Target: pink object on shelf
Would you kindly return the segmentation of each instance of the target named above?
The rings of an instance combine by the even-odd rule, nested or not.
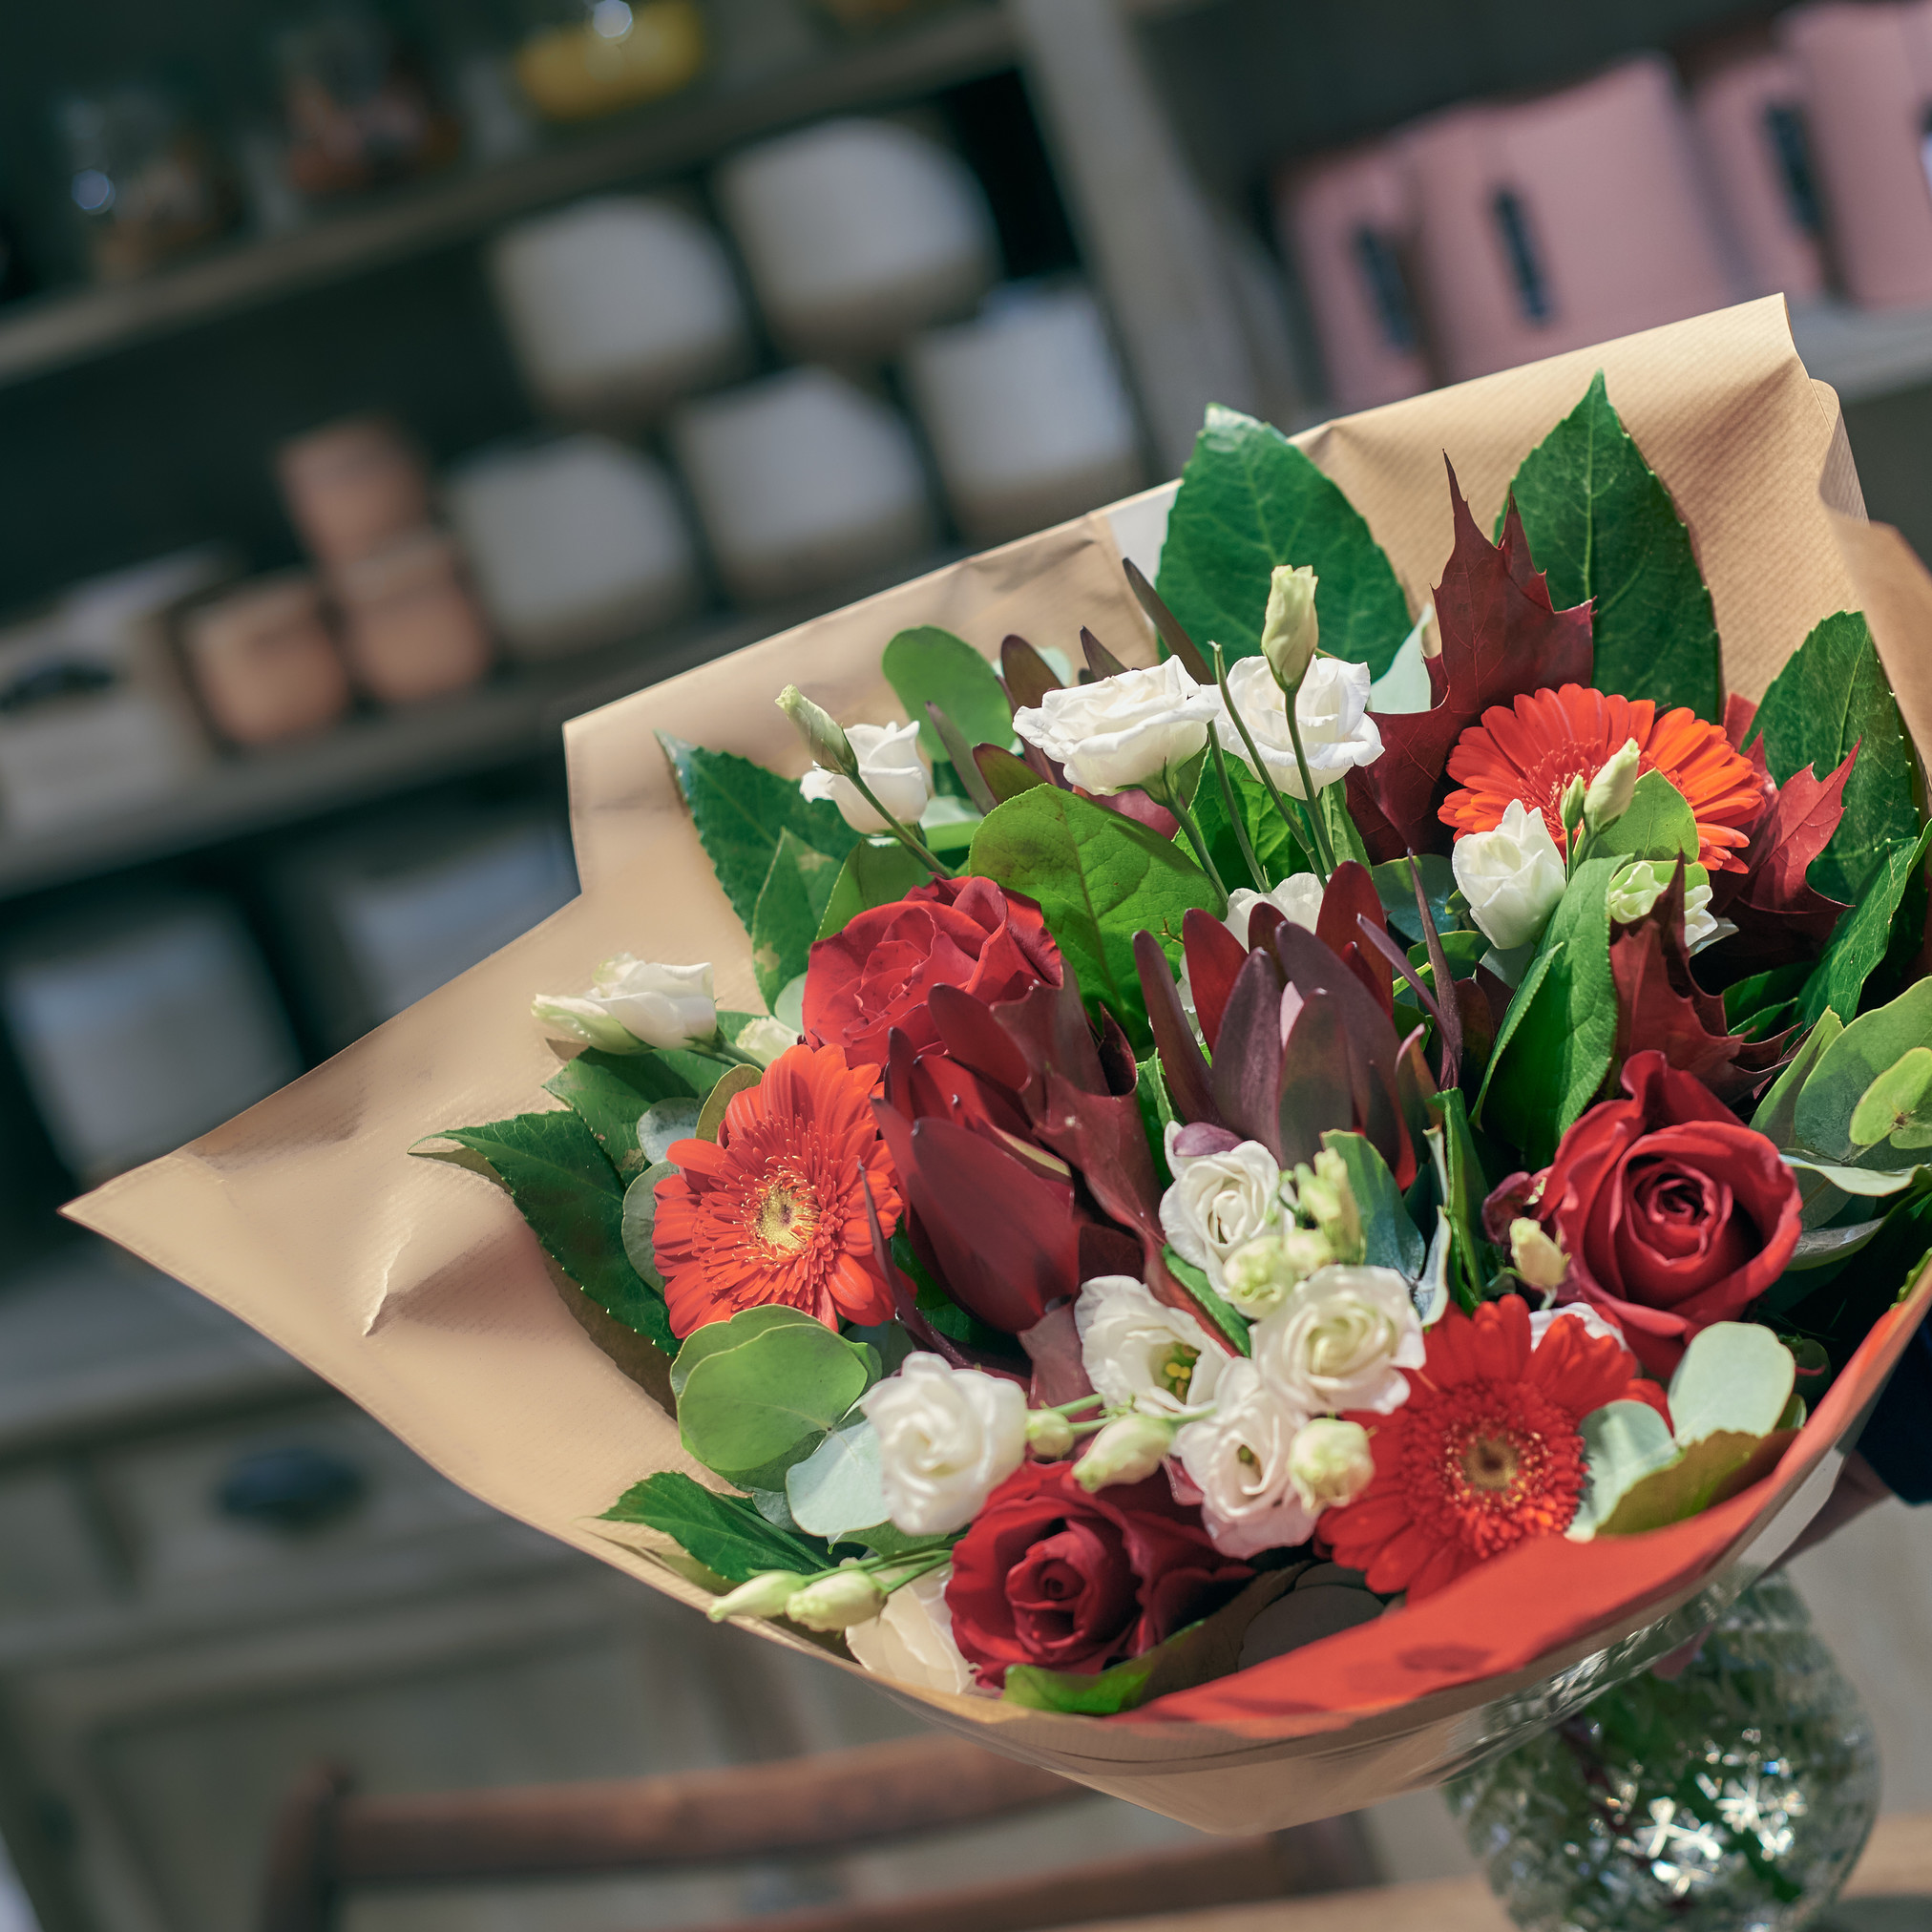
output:
[[[485,675],[493,654],[484,622],[461,573],[455,541],[440,531],[426,530],[336,573],[331,585],[344,620],[344,645],[356,683],[376,700],[388,704],[409,704],[466,687]]]
[[[383,417],[349,418],[288,440],[276,452],[276,468],[291,520],[310,554],[326,567],[339,568],[383,552],[431,520],[430,482],[419,453],[398,427]]]
[[[1928,190],[1928,158],[1932,148],[1932,7],[1913,5],[1824,4],[1796,10],[1781,22],[1781,37],[1802,69],[1809,125],[1830,218],[1838,263],[1848,294],[1860,304],[1879,307],[1932,304],[1932,190]]]
[[[1817,187],[1803,114],[1804,71],[1791,54],[1767,50],[1745,53],[1707,74],[1691,90],[1691,112],[1723,209],[1738,244],[1754,296],[1780,293],[1799,301],[1822,293],[1825,284]]]
[[[245,582],[188,610],[181,621],[181,640],[196,686],[211,718],[223,736],[240,746],[259,746],[317,732],[335,723],[347,710],[351,698],[348,677],[324,618],[319,586],[305,572],[288,572]]]
[[[1405,166],[1384,143],[1328,155],[1284,170],[1276,188],[1278,231],[1284,251],[1295,261],[1318,336],[1332,397],[1344,410],[1367,409],[1420,392],[1432,384],[1407,265],[1416,221],[1415,199]]]
[[[1725,306],[1732,298],[1670,66],[1661,55],[1645,55],[1560,93],[1520,103],[1477,103],[1424,120],[1396,136],[1418,198],[1420,278],[1433,345],[1446,377],[1458,381]]]

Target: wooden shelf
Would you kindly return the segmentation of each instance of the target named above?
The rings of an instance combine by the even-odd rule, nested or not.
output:
[[[390,193],[356,211],[320,217],[313,225],[280,238],[240,242],[130,284],[51,294],[10,308],[0,322],[0,385],[13,384],[478,236],[507,219],[602,188],[695,168],[740,142],[801,120],[885,106],[1012,66],[1016,44],[1004,13],[997,5],[980,3],[892,35],[830,50],[796,69],[728,91],[699,89],[598,134],[565,137],[532,155]]]
[[[1869,400],[1932,382],[1932,309],[1861,310],[1838,301],[1792,305],[1792,326],[1797,348],[1812,376],[1830,384],[1846,403]]]

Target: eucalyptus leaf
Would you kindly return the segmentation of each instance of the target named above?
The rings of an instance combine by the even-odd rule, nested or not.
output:
[[[1932,1046],[1932,979],[1921,979],[1889,1003],[1855,1019],[1829,1040],[1803,1081],[1793,1110],[1794,1144],[1823,1159],[1847,1165],[1905,1166],[1916,1165],[1909,1152],[1902,1160],[1864,1159],[1869,1148],[1858,1142],[1852,1129],[1857,1110],[1877,1081],[1917,1049]]]
[[[667,1163],[670,1146],[678,1141],[696,1137],[701,1104],[696,1099],[682,1098],[656,1102],[640,1117],[637,1126],[637,1144],[646,1162],[654,1165]]]
[[[1787,1271],[1803,1271],[1839,1262],[1865,1248],[1884,1226],[1883,1218],[1879,1218],[1848,1226],[1828,1228],[1802,1232],[1787,1265]]]
[[[1845,1194],[1864,1198],[1882,1198],[1906,1190],[1925,1169],[1921,1166],[1891,1170],[1859,1167],[1810,1160],[1788,1153],[1782,1157],[1785,1165],[1796,1171],[1820,1176]]]
[[[672,1365],[669,1378],[674,1398],[682,1396],[686,1379],[701,1362],[723,1351],[742,1346],[747,1339],[770,1330],[822,1325],[805,1311],[786,1304],[761,1304],[739,1312],[724,1321],[708,1323],[693,1331],[682,1343]]]
[[[1707,1436],[1684,1450],[1674,1461],[1631,1484],[1608,1518],[1598,1524],[1598,1534],[1636,1534],[1689,1519],[1735,1491],[1774,1462],[1786,1440],[1777,1434],[1759,1436],[1739,1432],[1722,1431]]]
[[[1578,1427],[1586,1448],[1589,1484],[1566,1535],[1573,1541],[1588,1540],[1600,1523],[1610,1519],[1627,1493],[1642,1480],[1676,1463],[1682,1455],[1668,1424],[1651,1404],[1640,1401],[1618,1399],[1585,1416]]]
[[[1796,1364],[1789,1349],[1766,1327],[1749,1322],[1719,1322],[1709,1325],[1693,1335],[1670,1380],[1668,1402],[1678,1445],[1688,1448],[1710,1436],[1728,1431],[1757,1438],[1774,1430],[1795,1385]]]
[[[793,1518],[801,1528],[833,1542],[868,1539],[862,1534],[887,1522],[879,1439],[872,1424],[861,1416],[832,1430],[806,1459],[792,1464],[787,1472],[785,1492]]]
[[[1427,606],[1400,645],[1387,669],[1372,682],[1368,708],[1380,715],[1416,713],[1433,708],[1434,693],[1427,666],[1425,640],[1434,607]]]
[[[701,1106],[693,1137],[717,1142],[730,1102],[738,1095],[758,1085],[763,1076],[758,1068],[738,1064],[725,1069]]]
[[[1782,1150],[1796,1145],[1796,1115],[1800,1093],[1827,1051],[1845,1029],[1838,1015],[1828,1009],[1811,1029],[1796,1054],[1757,1107],[1750,1125]]]
[[[1186,631],[1198,641],[1219,640],[1230,660],[1257,654],[1272,569],[1278,565],[1312,566],[1319,578],[1316,600],[1321,646],[1333,655],[1366,663],[1377,677],[1388,670],[1411,627],[1406,598],[1389,560],[1341,490],[1278,430],[1238,411],[1211,404],[1168,514],[1156,589]]]
[[[620,1222],[620,1235],[625,1255],[641,1279],[662,1295],[665,1284],[655,1263],[654,1235],[657,1183],[680,1171],[670,1162],[661,1160],[630,1182],[624,1193]]]
[[[1446,1311],[1450,1301],[1449,1270],[1453,1249],[1454,1231],[1447,1211],[1438,1206],[1436,1210],[1436,1228],[1430,1241],[1423,1268],[1412,1293],[1419,1320],[1424,1327],[1433,1326]]]
[[[925,708],[934,703],[945,712],[969,745],[984,742],[1005,746],[1012,739],[1012,712],[1004,688],[991,664],[967,641],[937,626],[923,626],[899,632],[887,643],[881,663],[884,674],[904,705],[907,718],[919,721],[919,747],[934,765],[947,758],[946,749]]]
[[[1932,1095],[1932,1047],[1914,1047],[1890,1067],[1877,1076],[1855,1108],[1849,1125],[1849,1137],[1856,1146],[1868,1149],[1885,1142],[1900,1149],[1922,1150],[1932,1142],[1932,1106],[1928,1106],[1928,1095]]]
[[[1714,614],[1690,538],[1667,490],[1645,461],[1608,399],[1603,370],[1598,370],[1580,404],[1524,459],[1510,486],[1536,566],[1545,574],[1551,602],[1558,611],[1593,599],[1594,684],[1601,690],[1656,702],[1659,711],[1684,704],[1708,721],[1716,722],[1721,704],[1721,658]]]
[[[609,1055],[591,1049],[565,1062],[545,1084],[545,1090],[564,1101],[590,1129],[621,1178],[629,1179],[657,1157],[642,1151],[639,1138],[640,1118],[660,1102],[691,1102],[694,1120],[698,1097],[704,1089],[691,1081],[679,1065],[696,1058],[688,1055],[668,1056],[653,1052],[631,1055]]]

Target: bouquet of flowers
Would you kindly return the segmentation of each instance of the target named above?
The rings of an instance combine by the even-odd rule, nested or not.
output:
[[[724,967],[765,1010],[730,1010],[648,866],[615,905],[595,852],[617,848],[580,815],[585,887],[633,952],[547,944],[534,1011],[553,1071],[510,1118],[416,1120],[419,1155],[473,1168],[506,1194],[634,1409],[598,1461],[636,1459],[570,1529],[710,1611],[843,1657],[936,1713],[1093,1782],[1226,1829],[1316,1816],[1429,1777],[1550,1721],[1693,1630],[1802,1525],[1925,1307],[1932,1231],[1932,1015],[1924,822],[1912,741],[1865,618],[1850,604],[1811,615],[1830,570],[1743,618],[1750,650],[1726,649],[1699,559],[1710,536],[1617,413],[1622,370],[1646,393],[1661,360],[1646,339],[1545,368],[1486,531],[1409,404],[1386,411],[1409,518],[1439,541],[1418,615],[1369,514],[1296,442],[1215,410],[1168,510],[1153,581],[1131,563],[1097,596],[1090,556],[1061,584],[1093,600],[1018,633],[1031,575],[1009,565],[970,639],[944,627],[946,587],[907,586],[872,634],[893,723],[847,652],[820,675],[804,650],[732,668],[736,701],[774,699],[808,765],[801,781],[660,721],[683,823],[659,803],[655,835],[696,844],[743,934]],[[354,1342],[312,1325],[303,1352],[421,1441],[461,1396],[401,1398],[372,1343],[479,1270],[477,1244],[416,1253],[407,1219]],[[238,1186],[282,1150],[247,1115],[198,1156]],[[368,1145],[368,1106],[330,1115],[284,1178],[341,1186],[322,1144]],[[464,1027],[505,1033],[510,955],[464,998]],[[1258,1760],[1326,1761],[1322,1776],[1228,1798]],[[127,1237],[131,1219],[120,1183],[88,1217]],[[145,1250],[189,1276],[179,1223]],[[1735,673],[1753,656],[1782,665],[1752,701]],[[1213,1798],[1176,1796],[1174,1770],[1216,1773]]]

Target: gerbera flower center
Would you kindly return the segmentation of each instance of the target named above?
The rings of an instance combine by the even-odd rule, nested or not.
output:
[[[1533,1386],[1476,1379],[1436,1393],[1415,1392],[1405,1458],[1418,1517],[1482,1560],[1526,1538],[1559,1533],[1572,1522],[1587,1472],[1573,1418]]]
[[[1504,1437],[1481,1436],[1471,1440],[1462,1453],[1463,1475],[1472,1487],[1481,1490],[1506,1490],[1516,1481],[1522,1463],[1515,1445]]]
[[[757,1239],[780,1255],[794,1255],[808,1244],[818,1225],[819,1208],[815,1193],[802,1176],[782,1172],[774,1177],[754,1203],[752,1220]]]

